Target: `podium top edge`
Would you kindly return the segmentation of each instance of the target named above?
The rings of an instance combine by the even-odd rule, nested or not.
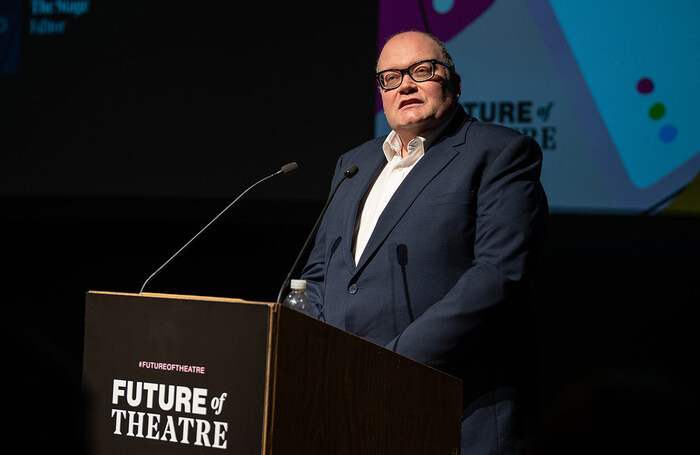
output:
[[[90,290],[87,294],[117,295],[121,296],[142,297],[170,299],[191,300],[208,301],[234,303],[256,304],[260,305],[273,306],[277,304],[270,302],[249,301],[237,298],[206,296],[175,294],[153,293],[143,292],[145,293],[137,293],[115,292]]]

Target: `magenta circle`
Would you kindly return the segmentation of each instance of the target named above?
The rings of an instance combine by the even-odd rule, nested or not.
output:
[[[650,79],[645,77],[640,79],[637,84],[637,89],[639,93],[643,94],[647,94],[652,92],[654,88],[654,84],[653,83]]]

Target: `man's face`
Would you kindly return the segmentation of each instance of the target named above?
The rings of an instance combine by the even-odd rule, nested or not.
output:
[[[436,128],[451,115],[456,103],[455,95],[451,92],[452,86],[447,77],[449,70],[445,66],[436,64],[434,77],[430,80],[418,83],[412,80],[408,74],[404,75],[401,85],[393,90],[380,89],[385,116],[391,128],[404,137],[414,137]],[[404,69],[419,61],[433,59],[442,60],[441,48],[431,38],[420,33],[408,32],[394,37],[387,42],[380,55],[377,67],[378,72],[389,69]]]

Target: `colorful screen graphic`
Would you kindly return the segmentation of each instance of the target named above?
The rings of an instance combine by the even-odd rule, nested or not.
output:
[[[696,0],[661,2],[650,0],[587,1],[543,0],[374,0],[330,11],[326,2],[281,2],[273,8],[261,3],[216,1],[199,8],[173,8],[157,2],[93,2],[89,0],[0,0],[0,195],[34,195],[228,198],[238,182],[267,171],[269,163],[297,161],[308,175],[315,175],[284,197],[324,200],[337,156],[372,137],[389,132],[372,76],[375,60],[387,36],[406,29],[430,31],[446,43],[462,79],[461,105],[480,121],[503,124],[536,138],[545,153],[542,178],[553,212],[631,214],[654,213],[700,214],[700,110],[700,51],[700,3]],[[253,82],[242,76],[240,63],[259,65],[267,61],[269,80]],[[319,83],[320,70],[333,75],[333,85]],[[271,189],[261,189],[260,198],[281,197]],[[347,134],[338,134],[338,125],[350,125]],[[289,142],[300,133],[305,140]]]
[[[482,121],[501,123],[537,138],[546,156],[542,177],[554,211],[567,212],[650,213],[663,209],[700,182],[693,181],[700,170],[700,131],[696,126],[700,117],[696,108],[700,103],[700,53],[696,50],[700,39],[700,3],[689,0],[666,4],[649,0],[608,2],[601,0],[583,2],[531,0],[424,0],[407,7],[397,0],[381,0],[380,5],[378,46],[393,33],[407,29],[427,30],[445,42],[463,79],[461,102],[470,113]],[[388,132],[379,101],[374,126],[377,135]],[[686,209],[700,211],[700,201],[688,201]]]

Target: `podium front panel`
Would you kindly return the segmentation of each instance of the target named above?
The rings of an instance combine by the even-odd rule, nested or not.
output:
[[[269,342],[270,308],[265,304],[240,303],[104,293],[88,293],[86,303],[83,384],[88,397],[87,417],[90,453],[94,455],[111,454],[198,454],[213,453],[259,454],[262,450],[264,433]]]
[[[358,337],[290,309],[280,308],[275,331],[278,341],[274,349],[275,381],[268,434],[270,454],[293,455],[318,454],[351,455],[414,455],[437,454],[451,455],[459,453],[462,395],[461,381]]]

